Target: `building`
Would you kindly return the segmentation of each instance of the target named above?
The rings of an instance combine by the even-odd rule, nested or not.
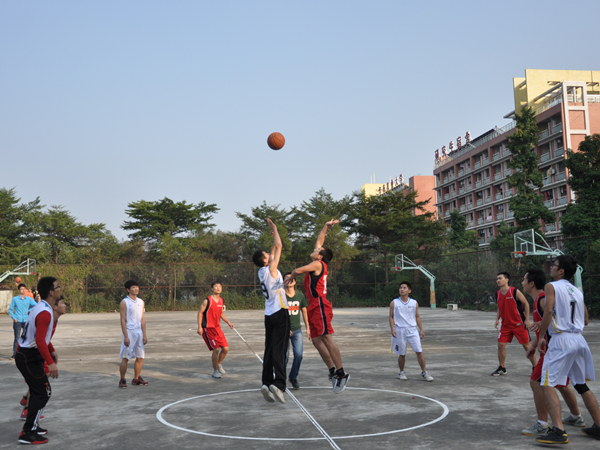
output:
[[[419,175],[410,177],[406,184],[401,173],[400,177],[393,179],[386,183],[369,183],[362,186],[361,189],[367,196],[382,195],[389,191],[395,192],[400,191],[405,195],[413,191],[418,191],[417,201],[421,201],[430,200],[428,204],[424,207],[425,212],[432,212],[437,219],[437,211],[435,201],[435,194],[436,180],[435,176],[423,176]],[[416,211],[417,215],[423,214],[423,211]]]
[[[555,215],[555,221],[542,224],[550,245],[555,247],[557,238],[561,233],[560,219],[568,203],[575,198],[567,183],[568,173],[564,165],[565,149],[576,150],[586,135],[600,133],[600,71],[525,70],[525,78],[513,78],[515,109],[503,117],[511,120],[526,105],[532,107],[536,113],[539,130],[539,140],[535,150],[539,157],[539,169],[544,175],[542,193],[546,205]],[[462,136],[457,138],[456,147],[453,141],[435,152],[434,174],[436,183],[436,204],[438,216],[447,222],[453,209],[458,209],[467,219],[468,229],[477,230],[481,246],[488,246],[502,221],[514,226],[513,214],[508,207],[508,199],[517,192],[508,186],[506,177],[512,172],[507,165],[511,158],[511,154],[507,147],[508,139],[514,132],[516,123],[513,121],[501,128],[495,127],[472,140],[468,131],[462,143]]]

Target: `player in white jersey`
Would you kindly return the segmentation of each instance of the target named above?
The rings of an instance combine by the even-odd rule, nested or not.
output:
[[[390,304],[389,321],[392,335],[391,339],[392,353],[399,355],[398,362],[400,371],[398,378],[403,381],[408,379],[404,371],[407,348],[407,344],[410,343],[412,350],[416,353],[418,362],[422,370],[422,378],[427,381],[433,381],[433,378],[426,369],[425,359],[422,352],[421,341],[425,336],[423,330],[420,316],[418,310],[418,305],[417,301],[409,297],[411,290],[411,283],[403,281],[399,287],[400,298],[394,299]]]
[[[37,287],[41,297],[40,301],[30,312],[22,335],[19,339],[15,361],[29,388],[30,396],[27,417],[18,441],[25,444],[42,444],[49,441],[44,436],[48,431],[38,426],[38,422],[51,395],[51,387],[44,368],[44,362],[47,362],[50,378],[58,378],[58,372],[54,348],[50,342],[53,328],[53,306],[61,296],[60,288],[55,277],[44,277],[39,280]]]
[[[128,293],[127,297],[121,301],[120,308],[120,318],[122,333],[122,340],[120,356],[122,359],[120,366],[120,377],[119,388],[126,388],[127,384],[125,378],[129,359],[136,357],[134,368],[134,377],[131,385],[144,386],[148,384],[141,376],[141,372],[145,355],[145,350],[144,346],[147,342],[144,304],[143,300],[137,296],[139,293],[139,283],[134,280],[130,280],[125,283],[125,287]]]
[[[275,398],[282,403],[286,403],[283,394],[286,388],[285,360],[289,344],[290,324],[287,299],[285,293],[283,278],[278,268],[282,247],[282,242],[276,226],[270,219],[266,219],[268,225],[274,238],[274,243],[270,254],[258,249],[253,255],[253,261],[259,268],[258,275],[265,301],[265,348],[263,360],[262,385],[261,391],[266,401],[273,402]]]
[[[568,281],[576,273],[577,261],[572,256],[560,255],[551,268],[551,276],[554,281],[547,284],[545,288],[546,298],[545,313],[541,322],[539,346],[540,352],[545,352],[541,381],[545,402],[553,424],[546,435],[536,439],[539,443],[554,444],[564,444],[569,442],[567,434],[564,430],[561,415],[561,407],[554,385],[565,385],[569,376],[575,390],[581,395],[594,422],[593,426],[582,430],[586,435],[600,440],[600,412],[596,398],[587,386],[586,381],[595,381],[595,375],[591,353],[582,332],[587,319],[587,313],[582,293]],[[545,338],[546,330],[552,337],[548,345]]]

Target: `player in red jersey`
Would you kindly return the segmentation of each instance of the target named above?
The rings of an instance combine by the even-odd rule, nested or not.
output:
[[[530,329],[536,332],[536,338],[532,342],[530,348],[526,351],[529,358],[535,353],[539,340],[539,325],[543,319],[545,304],[545,294],[543,290],[546,282],[546,275],[541,269],[529,269],[525,275],[522,283],[523,291],[531,297],[535,299],[533,309],[533,323]],[[533,392],[534,400],[538,417],[537,422],[529,428],[522,430],[522,434],[530,436],[540,436],[545,434],[548,430],[548,411],[544,400],[544,396],[542,388],[540,384],[542,368],[544,360],[544,355],[542,352],[530,378],[530,386]],[[558,385],[556,387],[564,398],[565,402],[569,408],[572,415],[562,420],[563,422],[580,427],[584,427],[585,423],[579,411],[575,394],[568,386],[568,378],[566,386]],[[547,333],[545,338],[550,339]]]
[[[500,288],[497,293],[497,301],[498,309],[495,324],[495,328],[497,329],[501,319],[502,323],[498,340],[498,354],[499,366],[491,375],[493,376],[506,375],[505,361],[506,357],[506,344],[512,342],[513,336],[516,337],[526,351],[530,348],[530,338],[528,329],[530,325],[529,314],[529,305],[522,292],[515,288],[509,286],[510,275],[506,272],[502,272],[497,275],[497,285]],[[531,355],[531,361],[533,368],[536,365],[535,354]]]
[[[331,325],[331,321],[333,316],[331,304],[326,298],[327,288],[327,265],[331,260],[333,256],[332,250],[323,246],[328,228],[339,222],[339,220],[331,220],[325,224],[319,235],[313,252],[310,256],[312,260],[310,264],[295,269],[285,283],[290,284],[292,280],[300,274],[305,272],[305,293],[308,300],[308,315],[311,339],[329,370],[329,375],[332,381],[334,393],[339,393],[344,390],[350,375],[343,370],[341,354],[332,337],[334,331]]]
[[[213,378],[221,378],[222,374],[226,374],[226,371],[222,368],[222,363],[228,353],[229,347],[220,325],[221,320],[225,321],[232,330],[235,326],[227,319],[224,313],[224,309],[223,300],[220,296],[222,289],[222,284],[218,281],[214,281],[211,285],[213,294],[205,299],[201,305],[198,316],[198,332],[203,338],[209,350],[212,351]]]

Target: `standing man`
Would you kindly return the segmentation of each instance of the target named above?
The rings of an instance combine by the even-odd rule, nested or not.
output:
[[[13,347],[13,351],[11,359],[15,359],[18,341],[21,336],[21,332],[24,327],[28,317],[29,311],[38,304],[30,297],[26,295],[27,291],[25,284],[21,283],[17,286],[20,294],[12,298],[9,308],[9,315],[13,321],[14,338]]]
[[[307,330],[308,339],[310,340],[310,330],[307,313],[308,302],[306,298],[302,293],[295,290],[296,280],[291,278],[291,273],[284,274],[285,292],[288,300],[290,323],[290,338],[294,359],[289,375],[289,379],[295,391],[300,388],[297,379],[303,356],[303,338],[300,319],[301,314]],[[286,372],[289,358],[289,346],[286,355]]]
[[[274,238],[274,243],[270,253],[258,250],[254,253],[252,258],[255,265],[259,267],[258,275],[265,301],[265,349],[263,359],[262,385],[261,392],[267,402],[272,402],[276,399],[281,403],[286,403],[283,394],[286,388],[285,355],[289,345],[290,321],[288,311],[288,305],[282,276],[278,266],[282,250],[282,242],[276,226],[270,219],[266,219],[268,225]]]
[[[564,429],[561,417],[561,406],[554,386],[567,384],[567,377],[570,379],[575,389],[581,396],[594,422],[592,427],[582,429],[583,433],[600,441],[600,412],[597,399],[587,386],[586,381],[594,381],[595,377],[592,356],[585,338],[581,334],[585,325],[587,313],[584,303],[582,292],[568,281],[575,273],[578,265],[576,259],[568,255],[560,255],[551,267],[551,276],[554,281],[545,286],[546,300],[545,313],[540,328],[540,339],[539,344],[540,352],[546,352],[541,377],[545,402],[554,426],[548,430],[547,434],[536,439],[537,442],[549,444],[565,444],[569,442],[567,434]],[[547,331],[551,336],[551,340],[547,342],[545,335]]]
[[[425,336],[423,329],[421,320],[418,309],[418,304],[416,300],[409,297],[412,287],[409,282],[403,281],[399,287],[400,298],[395,299],[390,303],[389,322],[392,336],[391,341],[392,349],[393,353],[398,355],[398,363],[400,371],[398,378],[401,380],[408,380],[404,370],[405,366],[405,358],[407,350],[407,344],[410,343],[412,350],[416,353],[418,362],[422,371],[421,375],[424,380],[430,382],[435,380],[426,369],[425,359],[422,352],[421,341]]]
[[[529,305],[523,294],[518,289],[509,286],[510,275],[506,272],[502,272],[497,275],[497,285],[500,288],[497,293],[497,305],[498,307],[496,319],[494,326],[497,330],[501,319],[502,322],[498,339],[498,354],[499,366],[495,371],[490,374],[493,376],[506,375],[507,373],[505,366],[506,352],[506,344],[512,342],[514,336],[523,347],[526,352],[529,348],[530,344],[530,337],[527,329],[530,325],[529,314]],[[530,357],[533,369],[536,364],[535,353]]]
[[[198,316],[198,333],[202,336],[210,351],[212,352],[213,378],[221,378],[222,374],[226,374],[226,371],[222,368],[222,363],[228,353],[229,347],[220,325],[221,320],[225,321],[232,330],[235,326],[225,317],[223,306],[224,302],[220,295],[222,291],[222,284],[218,281],[214,281],[211,285],[213,294],[205,299],[201,305]]]
[[[58,378],[58,368],[52,354],[56,355],[54,348],[50,342],[53,329],[53,306],[61,298],[60,288],[55,277],[44,277],[39,280],[37,287],[42,300],[33,308],[28,317],[22,335],[19,339],[15,360],[17,367],[25,379],[29,389],[30,395],[27,417],[18,441],[25,444],[42,444],[49,441],[44,436],[48,431],[38,426],[38,422],[51,395],[51,387],[44,368],[44,361],[48,365],[49,377]]]
[[[312,262],[293,271],[290,280],[305,272],[305,290],[308,300],[308,316],[312,341],[329,370],[329,376],[332,382],[334,393],[341,393],[345,388],[350,375],[343,370],[342,359],[339,349],[333,340],[334,331],[331,325],[331,321],[333,316],[331,303],[326,299],[328,274],[327,265],[333,257],[332,250],[323,246],[328,228],[339,222],[339,220],[331,220],[325,224],[318,237],[313,253],[310,255]]]
[[[545,294],[543,290],[546,283],[546,274],[540,269],[533,268],[528,270],[523,279],[522,286],[525,293],[534,299],[533,314],[533,322],[531,329],[535,331],[536,337],[527,351],[527,357],[530,358],[536,350],[539,340],[539,326],[544,316],[545,300]],[[548,413],[544,399],[544,395],[541,386],[541,373],[545,355],[541,353],[530,379],[530,386],[533,392],[535,406],[538,416],[538,420],[533,426],[522,430],[522,434],[530,436],[538,436],[546,434],[548,430]],[[579,412],[576,397],[574,393],[568,386],[568,378],[566,385],[557,385],[556,387],[561,394],[570,410],[571,415],[563,421],[577,427],[585,427],[585,423]],[[549,341],[549,336],[546,332],[546,340]]]
[[[120,366],[120,377],[119,388],[126,388],[127,384],[125,378],[129,359],[135,357],[134,374],[132,381],[132,385],[141,386],[145,386],[149,384],[141,377],[141,372],[145,355],[145,345],[147,342],[144,301],[138,297],[139,291],[139,285],[137,281],[133,280],[129,280],[124,285],[128,293],[127,297],[121,301],[120,308],[120,320],[122,332],[122,342],[120,356],[122,359]]]

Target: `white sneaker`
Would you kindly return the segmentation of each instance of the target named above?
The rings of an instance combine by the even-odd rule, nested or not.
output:
[[[225,374],[227,373],[224,369],[220,363],[218,366],[218,370],[221,374]]]
[[[435,379],[428,373],[430,372],[426,371],[422,373],[422,375],[423,379],[429,382],[433,381]]]
[[[537,421],[534,425],[529,428],[525,429],[524,429],[520,432],[524,435],[531,436],[542,436],[546,434],[548,430],[548,426],[544,427],[543,425],[538,422]]]
[[[408,380],[407,375],[406,377],[405,371],[401,371],[398,375],[398,379],[403,380]]]
[[[264,385],[261,388],[261,392],[263,395],[266,401],[272,403],[274,402],[274,397],[272,393],[270,391],[268,386]]]
[[[282,391],[274,385],[269,386],[269,388],[275,399],[277,399],[280,403],[285,404],[285,399]]]
[[[214,370],[213,375],[212,373],[212,377],[218,379],[222,377],[221,371],[220,373],[218,370]]]
[[[347,382],[349,381],[350,377],[349,373],[346,372],[344,376],[340,378],[336,374],[333,378],[335,382],[333,388],[333,392],[337,394],[341,393],[346,387]]]
[[[576,417],[578,418],[573,418],[571,414],[567,417],[562,419],[563,424],[566,424],[571,425],[577,427],[585,427],[586,425],[584,420],[582,416]]]

